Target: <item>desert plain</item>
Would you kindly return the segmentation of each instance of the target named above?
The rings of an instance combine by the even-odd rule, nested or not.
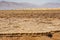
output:
[[[5,40],[3,39],[8,40],[60,40],[60,9],[56,9],[55,11],[55,9],[51,10],[53,9],[49,9],[45,10],[47,9],[43,10],[44,9],[39,10],[35,9],[37,10],[33,10],[29,9],[31,10],[0,10],[0,37],[1,35],[0,40]]]

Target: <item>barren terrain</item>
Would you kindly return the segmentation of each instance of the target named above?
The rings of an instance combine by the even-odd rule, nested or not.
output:
[[[26,36],[26,37],[23,36],[22,38],[18,39],[19,40],[21,39],[21,40],[60,40],[60,33],[55,33],[55,31],[60,31],[60,10],[10,10],[10,11],[6,10],[6,11],[4,11],[2,10],[2,11],[0,11],[0,34],[10,34],[10,33],[28,33],[29,34],[29,33],[32,33],[33,34],[33,33],[41,33],[42,34],[43,33],[51,32],[52,34],[51,35],[53,35],[53,37],[51,38],[47,36],[35,37],[35,38],[32,37],[32,38],[29,36],[28,37]],[[17,40],[17,38],[12,40]],[[3,37],[3,39],[6,37]],[[8,39],[9,39],[10,37]],[[25,38],[23,39],[23,38]],[[56,39],[56,38],[58,38]],[[53,34],[54,33],[54,34]],[[56,35],[55,34],[56,34]],[[7,40],[7,39],[6,40]]]

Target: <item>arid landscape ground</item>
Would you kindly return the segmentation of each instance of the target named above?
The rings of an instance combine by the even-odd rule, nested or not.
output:
[[[60,9],[57,9],[57,10],[54,9],[53,11],[52,9],[49,10],[49,9],[48,10],[2,10],[0,11],[0,35],[1,37],[0,37],[0,40],[60,40]],[[14,35],[15,33],[18,33],[16,34],[17,36]],[[23,36],[21,36],[22,34]],[[18,34],[21,33],[21,34]],[[36,33],[34,34],[34,33]],[[34,36],[34,35],[36,35]],[[31,33],[31,34],[30,34]],[[8,34],[9,34],[9,35]],[[10,34],[11,34],[11,35]],[[6,36],[7,35],[7,36]],[[10,35],[10,36],[9,36]],[[19,36],[20,35],[20,36]]]

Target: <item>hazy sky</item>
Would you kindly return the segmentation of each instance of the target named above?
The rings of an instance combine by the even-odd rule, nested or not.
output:
[[[60,3],[60,0],[0,0],[0,1],[4,1],[15,2],[27,2],[35,4],[40,4],[47,3],[51,2]]]

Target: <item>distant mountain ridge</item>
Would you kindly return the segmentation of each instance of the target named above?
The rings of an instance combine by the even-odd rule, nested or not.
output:
[[[14,9],[25,8],[38,8],[38,6],[31,3],[27,3],[25,2],[21,3],[11,2],[1,1],[0,4],[0,10],[5,10]]]
[[[19,3],[13,2],[1,1],[0,2],[0,10],[9,10],[14,9],[27,8],[59,8],[60,7],[60,3],[46,3],[42,5],[37,5],[30,3],[25,2]]]
[[[43,5],[40,6],[43,8],[60,8],[60,3],[46,3]]]

